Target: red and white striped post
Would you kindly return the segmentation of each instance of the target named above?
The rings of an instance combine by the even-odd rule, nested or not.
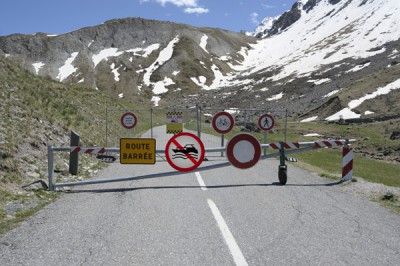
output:
[[[342,158],[343,158],[342,165],[342,177],[341,181],[348,181],[352,179],[353,167],[353,152],[352,148],[349,147],[349,142],[347,139],[343,147]]]

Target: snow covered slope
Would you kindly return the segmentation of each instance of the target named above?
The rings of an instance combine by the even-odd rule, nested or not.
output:
[[[279,109],[283,104],[294,112],[306,108],[311,109],[316,107],[333,97],[337,97],[337,93],[344,87],[350,87],[352,81],[365,77],[391,67],[397,67],[400,57],[399,51],[400,29],[400,0],[302,0],[293,5],[292,9],[276,18],[266,18],[253,35],[264,36],[257,44],[251,45],[252,49],[243,51],[244,61],[240,64],[232,67],[238,74],[228,77],[223,84],[233,86],[240,80],[245,81],[247,89],[257,91],[267,88],[271,95],[266,95],[265,100],[277,99],[272,109]],[[339,110],[334,110],[322,117],[314,114],[310,114],[316,119],[336,120],[340,118],[357,118],[375,113],[367,110],[362,114],[354,111],[346,112],[348,100],[342,100]],[[389,95],[399,89],[398,81],[391,78],[375,88],[366,88],[364,95],[357,95],[361,92],[349,93],[349,97],[374,99],[365,95],[377,95],[374,91],[387,84],[392,84]],[[273,24],[265,25],[271,20]],[[278,94],[280,98],[272,98]]]
[[[305,11],[304,1],[298,6],[301,11],[301,18],[284,31],[262,40],[252,47],[253,49],[248,52],[243,63],[235,69],[242,71],[241,75],[248,75],[266,69],[275,69],[282,68],[279,74],[272,76],[271,80],[278,80],[290,76],[296,75],[296,77],[309,76],[312,72],[317,71],[323,66],[338,62],[346,58],[367,58],[385,51],[383,44],[400,39],[400,1],[392,0],[343,0],[331,5],[330,0],[321,0],[311,10]]]

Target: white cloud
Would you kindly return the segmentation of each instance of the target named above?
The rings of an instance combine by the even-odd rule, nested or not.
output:
[[[174,5],[178,7],[182,7],[184,8],[184,12],[190,14],[195,13],[200,14],[209,12],[209,9],[202,7],[199,6],[197,2],[199,2],[196,0],[140,0],[140,3],[153,2],[157,3],[163,6],[167,5],[165,4],[170,4]]]
[[[252,23],[257,25],[259,24],[258,17],[258,13],[254,12],[250,14],[250,16]]]
[[[261,4],[264,8],[268,9],[272,9],[276,7],[275,6],[266,4]]]
[[[196,7],[194,8],[187,8],[183,11],[186,13],[190,13],[188,14],[195,13],[200,14],[204,13],[208,13],[209,11],[208,9],[200,7]]]
[[[161,4],[163,6],[169,3],[179,7],[185,6],[183,7],[197,7],[197,0],[155,0],[156,2]]]

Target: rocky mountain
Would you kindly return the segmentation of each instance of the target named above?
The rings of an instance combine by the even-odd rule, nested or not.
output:
[[[196,104],[207,107],[263,108],[280,116],[288,109],[289,114],[306,120],[336,120],[340,118],[358,118],[398,114],[400,110],[399,62],[400,58],[400,2],[391,0],[302,0],[295,3],[290,10],[275,18],[264,20],[264,25],[259,26],[253,36],[210,28],[197,28],[187,25],[136,18],[118,19],[99,25],[56,36],[40,33],[33,35],[13,35],[0,37],[0,53],[37,75],[45,76],[67,83],[74,83],[104,92],[111,97],[130,102],[138,101],[165,106],[192,106]]]
[[[160,98],[166,99],[180,97],[186,94],[194,94],[200,89],[199,84],[212,87],[217,75],[225,75],[230,69],[229,63],[234,63],[243,60],[243,56],[237,53],[243,47],[250,48],[250,43],[255,43],[255,39],[236,33],[218,29],[196,28],[187,25],[136,18],[110,20],[101,25],[82,29],[61,35],[55,36],[39,33],[33,36],[17,34],[0,38],[0,53],[4,53],[8,58],[18,62],[25,68],[40,76],[48,76],[61,82],[74,83],[106,92],[113,97],[119,97],[129,101],[140,99],[153,100],[157,105]]]

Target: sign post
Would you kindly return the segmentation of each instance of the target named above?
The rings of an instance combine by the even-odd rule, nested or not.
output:
[[[177,134],[182,132],[183,130],[183,117],[182,112],[172,111],[171,112],[167,112],[166,121],[166,126],[167,134]]]
[[[168,142],[165,149],[166,157],[169,164],[176,170],[185,172],[193,170],[197,168],[202,162],[204,158],[205,154],[205,149],[203,144],[201,140],[196,135],[187,132],[183,132],[173,136]]]
[[[136,118],[135,114],[134,114],[130,112],[125,112],[121,117],[121,123],[124,128],[128,129],[128,136],[130,139],[130,130],[135,127],[137,122],[137,118]]]
[[[226,151],[229,162],[234,166],[238,168],[243,169],[249,168],[253,166],[257,163],[261,156],[261,148],[260,144],[257,139],[253,136],[249,134],[237,134],[228,142]]]
[[[120,164],[155,164],[156,152],[156,139],[136,138],[120,138]]]
[[[272,129],[273,128],[275,123],[274,119],[271,115],[267,114],[261,115],[258,121],[259,128],[264,131],[264,144],[267,144],[267,139],[268,131]],[[266,155],[266,148],[264,148],[264,155]]]
[[[221,147],[224,147],[224,134],[225,134],[231,131],[234,125],[234,120],[232,116],[232,115],[227,112],[223,111],[224,112],[220,112],[215,115],[214,116],[212,122],[213,129],[217,132],[221,134]],[[221,157],[223,157],[223,152],[221,152]]]

